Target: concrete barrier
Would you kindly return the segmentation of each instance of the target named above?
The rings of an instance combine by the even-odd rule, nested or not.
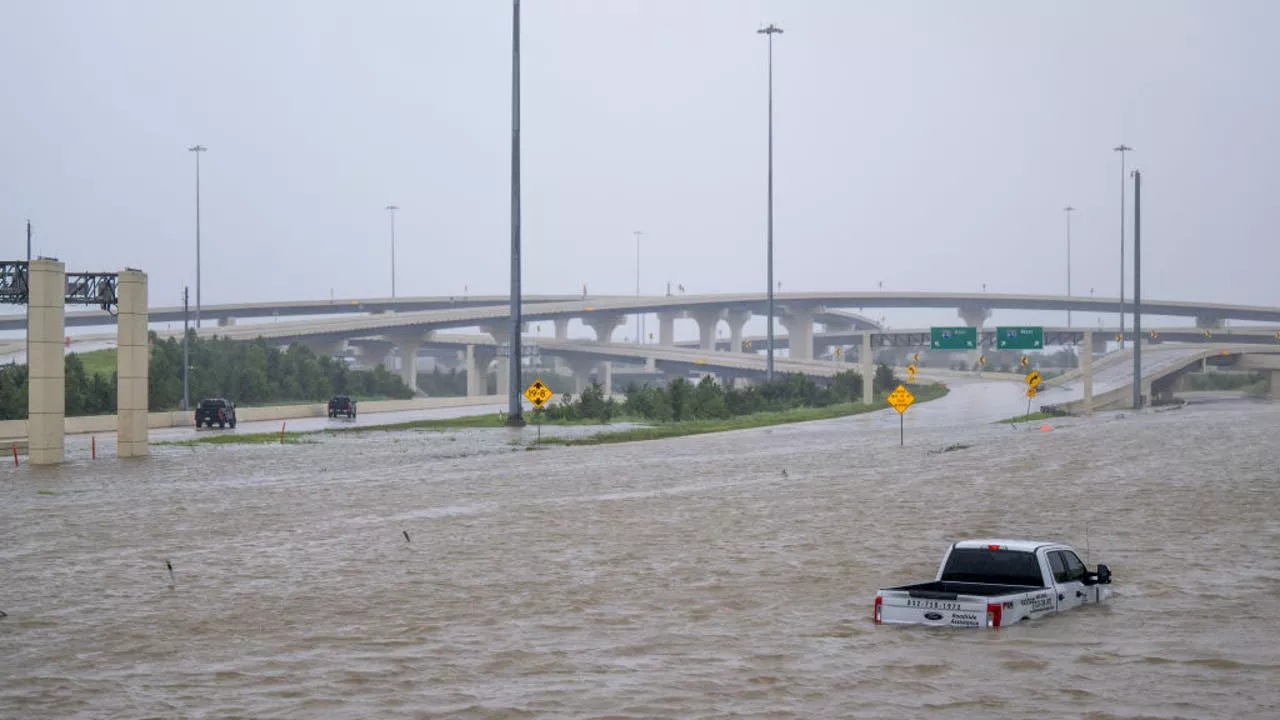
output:
[[[505,403],[506,396],[418,398],[401,400],[363,401],[358,403],[358,411],[362,414],[450,408]],[[327,416],[327,403],[310,403],[304,404],[257,407],[237,407],[237,422],[268,421]],[[106,415],[68,417],[64,419],[65,434],[115,434],[117,427],[117,415]],[[148,428],[194,427],[194,411],[162,411],[148,413]],[[27,420],[0,420],[0,438],[19,439],[21,452],[26,450]],[[10,440],[0,450],[8,450],[15,440]]]

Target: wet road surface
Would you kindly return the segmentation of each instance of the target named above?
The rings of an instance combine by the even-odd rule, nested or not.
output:
[[[902,449],[894,411],[821,422],[615,446],[523,450],[534,429],[367,433],[317,438],[316,444],[157,448],[147,461],[75,460],[60,468],[9,468],[0,477],[0,695],[0,717],[742,717],[1197,717],[1265,718],[1280,715],[1280,474],[1276,470],[1280,404],[1229,402],[1056,421],[1050,431],[989,423],[1026,409],[1017,386],[957,382],[951,397],[909,410]],[[1115,601],[994,632],[875,626],[869,619],[876,588],[930,578],[949,540],[979,536],[1031,537],[1067,541],[1115,573]],[[970,449],[938,452],[957,441]]]

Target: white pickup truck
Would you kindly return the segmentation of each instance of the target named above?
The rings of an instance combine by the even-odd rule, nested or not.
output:
[[[1088,570],[1071,547],[1061,544],[1022,540],[984,539],[956,542],[947,550],[935,581],[878,590],[874,603],[874,622],[879,623],[899,623],[941,626],[1000,628],[1027,619],[1063,611],[1085,604],[1103,602],[1111,597],[1111,573],[1106,565],[1099,564],[1093,573]]]

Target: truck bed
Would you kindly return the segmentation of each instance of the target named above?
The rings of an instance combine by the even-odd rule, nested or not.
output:
[[[940,600],[955,600],[959,595],[987,597],[1016,594],[1029,592],[1043,588],[1035,586],[1009,585],[948,581],[934,581],[890,588],[886,590],[907,592],[910,597]]]

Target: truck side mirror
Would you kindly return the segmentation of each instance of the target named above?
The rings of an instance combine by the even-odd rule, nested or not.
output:
[[[1107,565],[1103,564],[1098,564],[1096,575],[1098,584],[1110,584],[1111,580],[1111,573]]]

